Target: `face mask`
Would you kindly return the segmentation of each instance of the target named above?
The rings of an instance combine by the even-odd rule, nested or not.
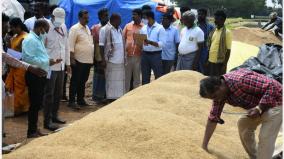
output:
[[[63,24],[60,22],[54,21],[53,23],[56,28],[61,26]]]
[[[144,19],[143,17],[142,22],[143,24],[148,25],[148,19]]]
[[[40,36],[41,39],[46,39],[47,33],[45,32],[43,33],[41,33]]]

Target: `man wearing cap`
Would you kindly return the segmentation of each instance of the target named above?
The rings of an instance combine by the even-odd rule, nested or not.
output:
[[[264,29],[268,26],[271,25],[270,27],[265,30],[266,31],[273,29],[275,25],[277,27],[274,31],[276,36],[281,38],[279,34],[279,33],[282,34],[282,18],[276,15],[278,14],[276,12],[272,12],[270,15],[270,21],[261,28]]]
[[[64,75],[65,65],[68,67],[66,69],[69,74],[71,72],[70,61],[70,54],[68,40],[68,35],[66,25],[64,24],[65,20],[65,13],[64,9],[60,8],[56,8],[52,13],[50,23],[49,21],[50,28],[46,38],[45,46],[46,46],[48,54],[51,59],[63,59],[60,63],[54,65],[49,68],[47,79],[48,79],[45,86],[43,103],[44,107],[44,128],[48,129],[52,131],[56,130],[59,127],[53,123],[61,124],[66,123],[58,117],[58,112],[60,101],[62,95],[62,91],[64,79]]]
[[[195,14],[191,11],[186,11],[182,16],[183,22],[186,27],[183,28],[180,35],[181,39],[178,49],[179,52],[178,57],[177,65],[176,69],[179,70],[197,70],[201,51],[203,47],[204,39],[204,34],[202,30],[194,23],[195,19]]]

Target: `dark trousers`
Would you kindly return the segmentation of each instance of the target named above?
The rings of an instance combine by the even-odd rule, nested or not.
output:
[[[64,71],[52,71],[50,78],[51,79],[48,79],[46,84],[45,86],[43,103],[44,109],[44,124],[48,125],[51,121],[51,118],[57,118],[60,103],[60,99],[62,96],[63,87],[64,77]]]
[[[94,67],[93,84],[93,97],[92,97],[94,101],[100,101],[106,99],[106,87],[105,72],[104,68],[98,64],[95,64]]]
[[[31,134],[36,133],[37,129],[38,115],[38,113],[42,105],[44,89],[46,82],[46,77],[39,77],[29,72],[26,72],[25,76],[26,82],[28,89],[29,99],[30,101],[30,105],[28,113],[28,135]]]
[[[155,80],[156,79],[162,76],[163,72],[163,69],[161,57],[161,51],[151,52],[147,52],[143,51],[141,61],[142,80],[142,85],[150,83],[151,74],[151,70],[153,70],[155,76]]]
[[[211,76],[220,76],[226,73],[226,68],[224,68],[225,63],[224,65],[224,63],[214,63],[208,62],[207,71],[206,75]]]
[[[163,68],[163,73],[164,75],[170,72],[173,66],[174,66],[175,60],[162,60]]]
[[[81,102],[84,101],[85,91],[85,85],[88,79],[90,71],[92,64],[83,63],[76,61],[76,63],[75,65],[71,65],[72,69],[72,74],[70,83],[69,96],[69,102],[75,102],[75,98],[77,94],[77,102]]]
[[[65,71],[64,76],[63,89],[62,97],[66,97],[67,96],[66,89],[67,81],[68,75]],[[66,67],[66,66],[65,65],[65,67]]]

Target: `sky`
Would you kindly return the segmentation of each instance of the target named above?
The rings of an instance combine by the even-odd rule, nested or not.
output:
[[[272,0],[266,0],[266,2],[267,6],[272,7],[274,7],[274,3],[273,5]],[[275,7],[279,7],[281,6],[277,6]]]

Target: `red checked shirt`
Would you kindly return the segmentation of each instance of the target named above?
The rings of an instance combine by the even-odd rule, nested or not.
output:
[[[238,69],[240,70],[233,71],[222,76],[226,84],[229,88],[230,94],[226,100],[221,102],[213,101],[212,109],[211,110],[208,119],[215,122],[219,122],[221,119],[220,117],[225,103],[235,106],[241,107],[245,109],[250,109],[255,107],[261,104],[269,107],[282,106],[282,86],[279,82],[275,80],[258,73],[245,69]]]

